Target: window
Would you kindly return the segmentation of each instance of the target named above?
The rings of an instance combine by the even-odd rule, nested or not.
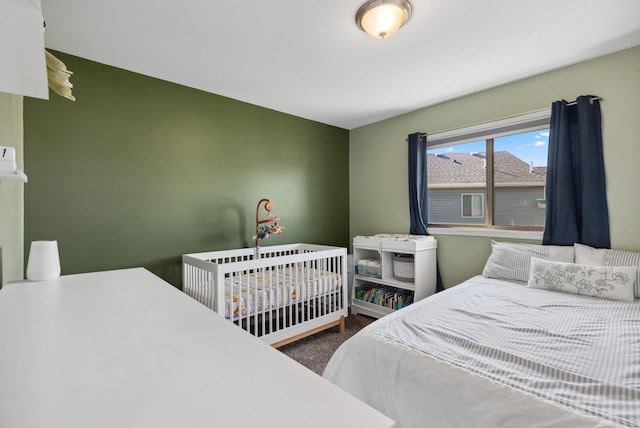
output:
[[[428,196],[428,217],[430,226],[467,226],[524,230],[542,230],[544,226],[545,210],[545,193],[550,109],[498,121],[456,130],[433,134],[428,137],[427,164]]]
[[[462,208],[461,206],[462,217],[480,218],[484,217],[484,195],[480,193],[468,194],[470,193],[462,193],[461,196],[461,200]]]

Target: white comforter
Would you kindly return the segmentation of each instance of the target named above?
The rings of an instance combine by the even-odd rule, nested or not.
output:
[[[460,285],[378,320],[344,343],[335,353],[324,372],[326,378],[396,420],[402,428],[427,427],[640,426],[640,301],[621,302],[528,288],[523,284],[476,277]]]

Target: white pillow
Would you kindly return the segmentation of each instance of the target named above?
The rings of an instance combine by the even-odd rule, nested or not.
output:
[[[634,266],[598,266],[550,261],[531,257],[531,272],[527,287],[550,290],[603,298],[611,300],[628,301],[634,301],[634,289],[638,268]]]
[[[529,278],[529,274],[531,263],[531,257],[537,257],[541,259],[551,260],[565,262],[574,262],[574,246],[556,246],[505,242],[491,241],[492,251],[486,263],[482,274],[486,277],[514,281],[527,282]]]
[[[610,249],[597,249],[583,244],[575,243],[575,262],[579,264],[584,264],[604,266],[636,266],[638,269],[638,274],[635,281],[635,287],[634,294],[635,298],[640,298],[640,252],[636,252]]]

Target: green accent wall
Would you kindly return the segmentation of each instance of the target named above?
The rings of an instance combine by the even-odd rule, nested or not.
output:
[[[572,100],[581,95],[595,95],[603,97],[602,103],[604,158],[608,182],[607,186],[612,247],[640,251],[640,228],[638,224],[640,209],[640,195],[636,188],[640,178],[640,107],[638,100],[640,90],[640,46],[446,102],[391,119],[350,131],[350,236],[387,232],[407,233],[409,226],[407,183],[407,153],[405,140],[408,134],[415,132],[433,133],[485,122],[550,107],[553,101],[563,99]],[[490,252],[490,237],[451,236],[439,235],[437,253],[444,286],[452,286],[474,275],[480,274]],[[437,81],[415,90],[429,91],[429,85],[438,85]]]
[[[57,56],[74,72],[71,80],[76,103],[52,94],[49,101],[24,98],[24,134],[25,168],[30,180],[25,187],[25,254],[32,240],[53,239],[58,241],[63,274],[143,266],[177,286],[181,284],[181,254],[251,246],[255,228],[255,208],[260,197],[270,198],[285,230],[264,240],[262,246],[300,242],[347,246],[349,242],[348,131],[56,52]]]

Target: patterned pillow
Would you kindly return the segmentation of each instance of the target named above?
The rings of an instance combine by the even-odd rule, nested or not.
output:
[[[486,263],[482,274],[486,277],[514,281],[527,282],[529,278],[529,274],[531,263],[531,257],[537,257],[542,259],[566,262],[574,262],[574,246],[556,246],[502,242],[491,240],[492,251]]]
[[[636,278],[634,294],[636,298],[640,298],[640,252],[636,252],[610,249],[597,249],[583,244],[575,243],[575,262],[579,264],[585,264],[603,266],[636,266],[638,269],[638,274]]]
[[[638,269],[634,266],[598,266],[550,261],[531,257],[531,272],[527,287],[537,288],[603,298],[611,300],[634,301],[634,285]]]

